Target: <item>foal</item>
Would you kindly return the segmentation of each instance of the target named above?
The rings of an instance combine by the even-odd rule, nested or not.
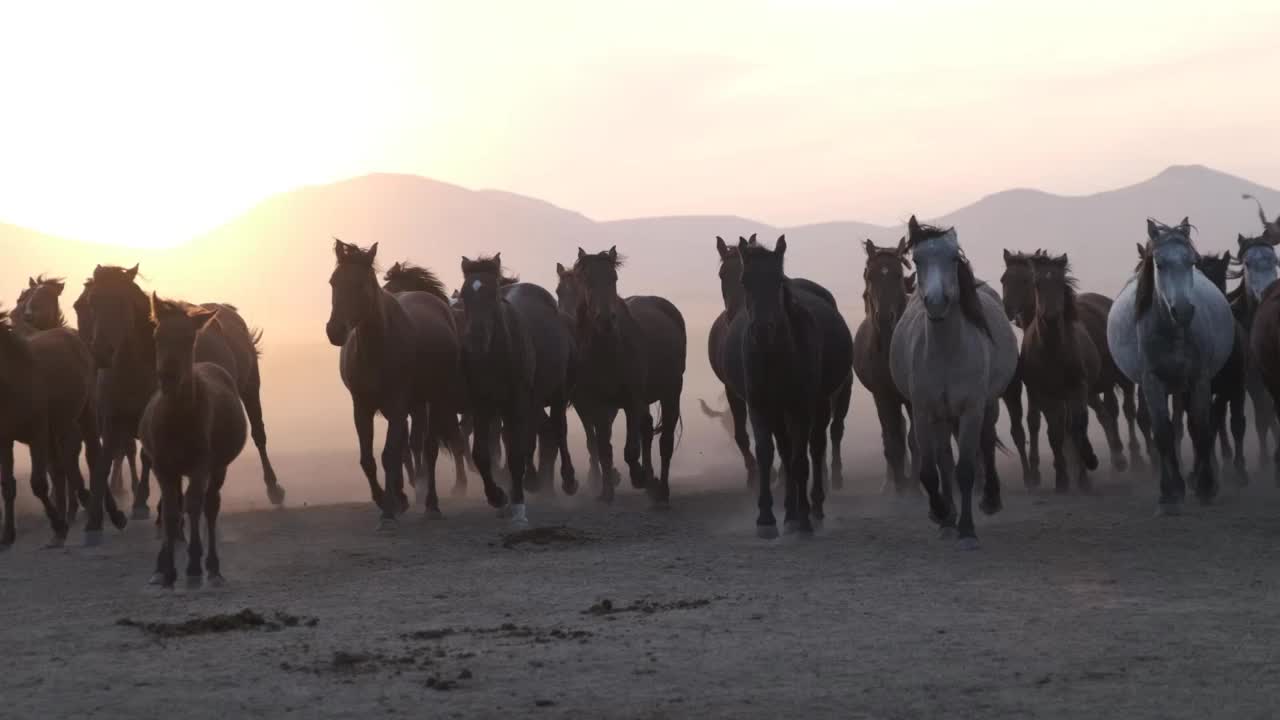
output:
[[[164,538],[151,582],[171,589],[177,578],[174,556],[179,535],[182,509],[187,511],[189,526],[187,580],[190,587],[198,587],[202,581],[202,555],[211,585],[223,585],[216,543],[216,527],[227,468],[243,450],[248,437],[248,424],[235,380],[218,363],[194,361],[196,340],[201,331],[216,318],[219,312],[160,299],[153,294],[151,301],[157,375],[160,388],[147,405],[138,428],[146,454],[151,458],[162,496]],[[208,551],[204,553],[199,522],[202,511],[208,527]],[[189,488],[183,502],[182,477],[189,477]]]

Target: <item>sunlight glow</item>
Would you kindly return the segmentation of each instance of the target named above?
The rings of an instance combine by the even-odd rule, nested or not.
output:
[[[751,212],[771,222],[801,222],[842,217],[888,222],[921,207],[942,211],[1003,187],[1026,185],[1082,193],[1153,173],[1173,162],[1202,162],[1267,181],[1280,181],[1271,135],[1280,123],[1280,109],[1265,91],[1280,72],[1279,5],[1271,0],[1095,2],[989,0],[648,2],[519,1],[233,2],[210,4],[133,0],[112,3],[47,1],[7,4],[0,15],[0,219],[75,239],[147,247],[174,246],[225,222],[272,193],[374,171],[414,173],[474,187],[495,187],[535,195],[599,218],[699,212]]]

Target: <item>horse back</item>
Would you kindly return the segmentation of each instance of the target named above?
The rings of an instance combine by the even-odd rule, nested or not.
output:
[[[409,373],[409,379],[426,401],[462,405],[461,341],[454,312],[445,301],[430,293],[412,290],[392,296],[394,304],[388,318],[387,350],[396,357],[395,364],[404,364],[398,371]]]
[[[788,286],[794,291],[808,293],[821,299],[834,308],[838,308],[834,295],[827,289],[823,286],[811,280],[800,278],[788,279]]]
[[[196,363],[193,369],[193,377],[201,384],[203,400],[208,405],[205,411],[210,455],[213,462],[220,465],[228,465],[236,459],[245,446],[247,437],[247,423],[237,381],[222,366],[212,363]]]
[[[687,337],[685,321],[678,309],[666,299],[655,296],[633,296],[626,299],[625,303],[641,334],[641,345],[646,356],[646,382],[648,401],[653,402],[659,400],[664,393],[672,388],[682,386],[687,358]]]
[[[44,399],[51,417],[77,417],[90,400],[95,390],[97,377],[94,359],[85,344],[74,331],[66,328],[56,328],[48,330],[35,332],[27,338],[35,369],[42,381],[44,392]]]
[[[727,346],[730,324],[730,320],[727,311],[722,311],[713,322],[708,335],[708,354],[710,365],[717,379],[723,384],[728,384],[726,358]]]
[[[830,397],[840,390],[851,378],[853,366],[853,337],[847,323],[835,306],[820,294],[793,293],[793,299],[810,317],[817,335],[816,344],[821,354],[821,391],[825,397]]]
[[[532,366],[535,401],[544,404],[550,401],[556,393],[564,390],[574,356],[574,345],[571,334],[554,298],[545,288],[529,283],[516,283],[503,289],[503,297],[518,315],[533,350]]]

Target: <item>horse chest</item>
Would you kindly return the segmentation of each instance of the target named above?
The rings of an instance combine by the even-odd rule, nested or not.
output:
[[[1143,352],[1148,371],[1172,387],[1184,387],[1192,383],[1199,373],[1200,360],[1199,351],[1195,345],[1181,336],[1171,335],[1157,335],[1143,342]]]

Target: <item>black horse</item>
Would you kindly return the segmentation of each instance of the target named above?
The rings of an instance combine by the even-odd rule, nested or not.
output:
[[[819,295],[796,289],[784,274],[785,237],[780,237],[773,251],[742,238],[736,251],[741,264],[739,283],[744,290],[743,307],[730,322],[721,348],[728,389],[738,398],[745,398],[754,431],[759,513],[756,532],[763,538],[777,537],[770,478],[776,441],[786,467],[785,524],[787,531],[811,533],[824,517],[825,489],[822,476],[826,446],[826,429],[831,420],[833,401],[852,381],[853,342],[849,327],[834,306]],[[814,473],[811,496],[808,492],[810,462]]]

